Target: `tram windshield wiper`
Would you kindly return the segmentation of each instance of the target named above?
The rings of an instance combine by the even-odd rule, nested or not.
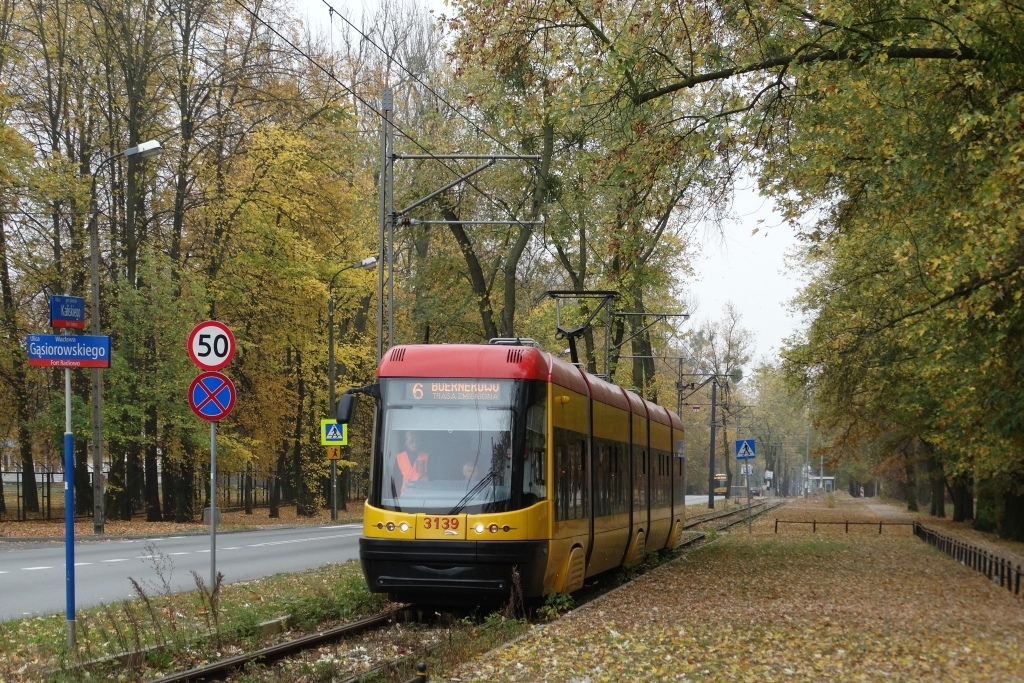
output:
[[[492,468],[473,488],[468,491],[465,495],[451,510],[447,515],[454,515],[460,513],[472,498],[485,489],[488,484],[496,478],[498,471]]]

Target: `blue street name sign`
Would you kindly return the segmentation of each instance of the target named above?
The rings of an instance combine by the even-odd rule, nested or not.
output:
[[[28,335],[27,344],[29,364],[36,367],[85,368],[110,368],[110,336]]]
[[[735,440],[736,459],[740,460],[745,460],[754,459],[756,456],[756,448],[754,439],[749,439],[745,440]]]
[[[84,298],[69,296],[54,295],[49,297],[50,311],[50,326],[56,328],[85,329],[85,309]]]

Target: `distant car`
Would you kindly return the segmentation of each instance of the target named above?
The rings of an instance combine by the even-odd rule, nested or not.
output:
[[[750,491],[752,496],[760,496],[761,494],[761,489],[758,487],[751,487]]]

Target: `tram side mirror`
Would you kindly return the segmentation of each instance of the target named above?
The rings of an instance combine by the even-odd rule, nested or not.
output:
[[[337,404],[336,420],[340,424],[347,424],[350,422],[355,403],[355,395],[347,392],[342,395]]]

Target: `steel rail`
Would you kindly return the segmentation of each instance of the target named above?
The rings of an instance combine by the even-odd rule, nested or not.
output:
[[[270,664],[303,651],[329,643],[385,625],[394,620],[400,609],[396,609],[386,613],[362,619],[321,632],[304,636],[254,651],[167,676],[156,680],[151,683],[198,683],[202,681],[222,680],[225,676],[250,663]]]
[[[734,510],[697,519],[683,525],[683,529],[690,529],[698,525],[735,514],[745,512],[748,508],[752,511],[758,508],[768,505],[771,501],[764,500],[754,505],[746,506]],[[756,514],[759,514],[764,511],[761,511]]]

